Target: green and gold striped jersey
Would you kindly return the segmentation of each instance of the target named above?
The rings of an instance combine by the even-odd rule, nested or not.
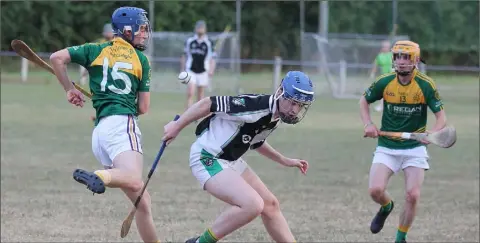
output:
[[[443,109],[443,103],[440,97],[435,84],[431,78],[415,69],[411,82],[405,85],[401,84],[398,80],[395,72],[389,73],[381,76],[365,91],[364,96],[368,103],[372,103],[383,98],[384,106],[380,131],[404,132],[423,132],[426,130],[427,118],[427,107],[435,114]],[[414,140],[408,140],[385,137],[379,137],[377,145],[393,149],[406,149],[419,146],[421,143]]]
[[[89,73],[89,82],[90,90],[93,94],[92,99],[93,106],[96,111],[95,126],[101,118],[112,115],[137,115],[137,108],[136,99],[139,92],[149,92],[151,71],[148,59],[142,52],[136,49],[126,41],[120,38],[116,38],[111,41],[100,43],[88,43],[83,45],[70,47],[68,49],[72,62],[80,65],[87,69]]]

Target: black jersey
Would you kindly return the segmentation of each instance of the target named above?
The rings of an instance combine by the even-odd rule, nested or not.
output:
[[[196,129],[197,140],[206,151],[218,158],[230,161],[234,161],[240,158],[246,152],[250,149],[255,149],[261,146],[269,135],[277,128],[280,119],[273,119],[273,115],[276,108],[276,103],[272,95],[240,95],[238,96],[214,96],[210,97],[212,104],[210,110],[213,114],[209,116],[200,122]]]
[[[212,43],[206,35],[200,38],[196,34],[195,36],[188,38],[185,43],[184,52],[187,57],[186,64],[186,70],[196,73],[202,73],[209,70],[209,62],[213,55],[213,48]]]

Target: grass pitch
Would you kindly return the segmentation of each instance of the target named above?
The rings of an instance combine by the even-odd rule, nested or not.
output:
[[[61,88],[50,78],[30,76],[34,80],[22,85],[18,80],[19,74],[2,74],[1,100],[1,242],[139,242],[140,238],[134,224],[128,237],[122,240],[119,235],[122,221],[132,206],[118,189],[107,189],[106,194],[93,196],[90,192],[72,179],[73,169],[80,168],[92,170],[100,168],[91,151],[91,136],[93,125],[89,118],[94,112],[89,101],[83,109],[72,107],[66,100]],[[393,242],[399,215],[403,206],[403,172],[393,177],[388,190],[398,204],[381,233],[373,236],[369,230],[369,224],[378,207],[368,196],[368,172],[376,140],[364,139],[356,100],[337,100],[320,96],[303,121],[295,126],[282,125],[268,140],[272,145],[287,156],[307,159],[311,167],[306,176],[302,176],[297,169],[281,167],[251,151],[244,157],[279,199],[284,213],[298,242]],[[479,88],[478,77],[434,77],[443,97],[449,122],[457,127],[458,141],[450,150],[429,146],[431,168],[426,175],[417,217],[408,235],[410,242],[479,242]],[[184,130],[165,152],[148,188],[152,196],[154,218],[161,241],[181,242],[204,231],[225,206],[201,190],[188,167],[189,146],[195,140],[193,124]],[[184,95],[180,93],[153,93],[151,111],[140,119],[145,155],[145,177],[159,148],[164,125],[184,109]],[[224,241],[249,242],[271,241],[258,218],[253,223],[233,233]],[[251,74],[243,77],[262,82]],[[263,92],[271,92],[269,84],[264,87]],[[380,114],[374,113],[375,122],[379,122]],[[433,115],[429,113],[429,125],[433,123]],[[244,92],[259,91],[248,87]]]

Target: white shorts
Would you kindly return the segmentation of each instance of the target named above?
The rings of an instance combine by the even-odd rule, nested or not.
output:
[[[125,151],[136,151],[142,154],[141,137],[141,132],[137,125],[137,123],[132,115],[113,115],[102,118],[93,131],[92,138],[92,150],[97,160],[103,165],[107,167],[113,167],[113,161],[117,155]]]
[[[198,180],[203,190],[204,186],[207,181],[221,171],[226,168],[232,169],[240,174],[242,174],[249,165],[241,158],[235,161],[229,161],[216,158],[212,155],[206,151],[196,142],[194,142],[191,147],[190,156],[190,166],[192,173]]]
[[[395,173],[399,172],[399,171],[411,166],[428,170],[429,168],[428,160],[429,158],[427,151],[426,146],[419,146],[414,148],[408,149],[391,149],[384,147],[378,146],[374,152],[373,163],[380,163],[385,165],[389,168]]]
[[[192,79],[189,81],[194,85],[204,87],[208,86],[209,84],[209,77],[208,72],[199,73],[195,73],[191,71],[188,71],[189,75],[192,75]]]

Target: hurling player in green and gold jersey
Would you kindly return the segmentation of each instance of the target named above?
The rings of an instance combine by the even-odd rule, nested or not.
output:
[[[428,108],[435,114],[436,122],[430,133],[442,129],[446,124],[446,117],[441,100],[434,82],[431,78],[418,71],[417,66],[420,60],[420,46],[412,41],[397,41],[392,49],[394,72],[379,77],[365,92],[360,101],[361,118],[364,124],[364,130],[365,136],[374,138],[378,137],[378,130],[371,120],[369,112],[369,105],[375,101],[383,99],[384,106],[380,130],[385,131],[408,132],[426,132],[427,116]],[[394,204],[391,198],[385,190],[391,176],[403,169],[405,176],[405,187],[406,199],[403,211],[400,215],[400,220],[395,242],[406,242],[406,235],[414,219],[424,177],[425,170],[429,169],[427,148],[426,147],[427,141],[420,142],[411,140],[396,139],[387,137],[379,137],[377,147],[374,153],[373,162],[370,170],[369,187],[369,192],[372,199],[381,206],[379,210],[371,223],[370,229],[373,234],[381,231],[386,219],[393,209]]]
[[[142,53],[147,47],[148,41],[151,35],[150,25],[145,10],[133,7],[120,7],[112,14],[112,24],[116,37],[111,41],[100,43],[88,43],[83,45],[70,47],[54,53],[50,58],[56,75],[66,92],[67,100],[74,105],[83,107],[84,98],[80,92],[75,89],[67,75],[66,68],[67,63],[71,62],[79,64],[88,70],[90,78],[89,83],[93,106],[96,111],[95,127],[92,136],[92,150],[98,161],[103,165],[103,169],[92,172],[80,169],[74,171],[73,176],[76,181],[85,185],[94,193],[104,193],[105,187],[120,188],[133,203],[143,187],[142,175],[143,167],[143,159],[141,139],[141,133],[136,121],[136,117],[147,112],[150,104],[150,94],[149,90],[151,70],[146,56]],[[150,195],[145,191],[136,211],[136,222],[139,233],[144,242],[158,242],[151,211]]]

